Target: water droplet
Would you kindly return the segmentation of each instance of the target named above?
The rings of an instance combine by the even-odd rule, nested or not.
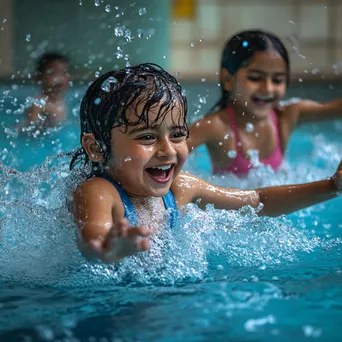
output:
[[[199,40],[200,44],[201,43],[205,40],[201,38]]]
[[[226,140],[229,138],[229,134],[226,134],[224,137],[225,141]]]
[[[167,59],[167,56],[165,55],[162,57],[165,59]]]
[[[131,35],[131,31],[128,29],[126,29],[124,33],[124,35],[126,39],[127,42],[131,42],[133,40],[133,36]]]
[[[119,6],[115,6],[115,8],[114,6],[115,10],[119,10]]]
[[[199,102],[205,104],[206,104],[206,99],[203,95],[203,97],[199,97]],[[209,120],[208,123],[210,123]]]
[[[2,19],[2,23],[6,23],[7,21],[7,19]]]
[[[300,78],[298,80],[300,83],[304,81],[302,80],[304,79]]]
[[[145,14],[146,14],[146,8],[142,8],[140,9],[139,10],[139,15],[141,16]]]
[[[133,159],[130,157],[128,157],[123,160],[126,162],[130,161]]]
[[[246,125],[245,130],[247,132],[253,132],[254,130],[254,125],[251,123],[249,121]]]
[[[200,123],[198,121],[195,126],[198,127],[200,127]]]
[[[124,55],[122,55],[124,54],[120,51],[116,52],[115,54],[117,57],[117,59],[123,58]]]
[[[249,44],[248,41],[244,41],[243,40],[242,45],[244,48],[248,47]]]
[[[96,7],[100,6],[100,0],[95,0],[95,5]]]
[[[46,120],[46,116],[41,114],[42,113],[38,113],[38,117],[41,121],[45,121]]]
[[[110,83],[107,78],[102,84],[101,87],[102,90],[106,92],[110,92]]]
[[[194,47],[195,45],[194,41],[193,43],[192,41],[190,44],[191,47]]]
[[[95,72],[95,76],[97,79],[100,75],[100,72],[98,71]]]
[[[110,84],[114,84],[118,82],[116,78],[113,76],[111,76],[107,78],[107,80]]]
[[[206,82],[206,78],[202,78],[201,81],[202,83]]]
[[[83,4],[82,0],[79,1],[79,6],[82,6]]]
[[[96,105],[99,105],[101,103],[101,99],[100,98],[96,98],[94,101],[95,106]]]
[[[109,13],[110,11],[111,13],[111,6],[110,5],[106,5],[105,7],[105,11]]]
[[[30,42],[31,38],[31,34],[26,34],[26,38],[25,38],[27,42]]]
[[[142,38],[143,36],[143,31],[140,29],[138,29],[137,32],[138,38]]]
[[[116,27],[114,30],[114,32],[115,36],[120,37],[124,35],[124,31],[122,27],[118,26],[120,27]]]
[[[295,22],[293,21],[289,21],[290,24],[295,25]]]
[[[228,157],[233,159],[236,158],[237,154],[238,153],[234,150],[231,150],[227,152],[227,155]]]

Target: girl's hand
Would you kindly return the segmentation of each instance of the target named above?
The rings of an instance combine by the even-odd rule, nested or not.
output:
[[[104,240],[97,239],[89,241],[89,247],[94,254],[102,261],[106,263],[110,263],[117,262],[122,259],[140,252],[148,250],[150,247],[149,241],[145,238],[150,235],[150,231],[145,228],[136,226],[134,227],[130,227],[127,219],[123,219],[109,231]]]
[[[336,186],[338,192],[342,192],[342,161],[341,161],[338,167],[336,172],[332,178],[333,179]]]

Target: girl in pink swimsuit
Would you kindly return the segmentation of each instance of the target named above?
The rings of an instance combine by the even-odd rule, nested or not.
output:
[[[239,148],[240,141],[238,140],[239,135],[232,107],[228,106],[227,110],[229,119],[231,123],[231,127],[235,137],[235,145],[236,155],[232,163],[228,166],[224,168],[218,168],[213,170],[215,174],[221,174],[226,172],[230,172],[235,174],[241,176],[247,175],[250,170],[253,166],[252,162],[243,155]],[[278,124],[276,115],[274,111],[270,112],[272,122],[277,132],[276,135],[276,147],[273,153],[269,156],[261,160],[260,159],[260,163],[271,166],[274,170],[278,170],[281,165],[283,161],[283,154],[281,148],[281,142],[278,128]]]
[[[291,133],[297,124],[299,120],[335,118],[342,117],[342,99],[324,103],[319,103],[309,100],[301,100],[280,106],[280,101],[285,96],[290,76],[290,65],[288,53],[282,42],[275,35],[261,31],[244,31],[233,36],[227,43],[222,55],[220,75],[221,97],[209,115],[191,125],[188,146],[190,152],[199,145],[206,144],[212,161],[214,173],[219,174],[231,172],[239,176],[247,175],[253,166],[248,156],[250,150],[258,150],[260,158],[259,163],[271,166],[275,171],[281,166],[285,150]]]

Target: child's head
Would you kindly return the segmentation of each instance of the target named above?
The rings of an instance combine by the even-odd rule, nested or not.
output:
[[[70,77],[69,74],[69,59],[65,56],[56,52],[47,52],[40,56],[37,62],[36,68],[37,78],[38,82],[41,84],[43,92],[47,95],[57,95],[63,93],[69,86]]]
[[[163,196],[168,190],[173,180],[179,172],[188,155],[186,140],[189,131],[186,124],[187,104],[186,99],[182,94],[182,89],[176,79],[157,65],[149,64],[143,64],[109,72],[101,76],[90,85],[82,101],[80,110],[81,124],[81,142],[83,147],[71,162],[71,169],[78,158],[83,156],[85,163],[91,162],[92,175],[99,175],[107,173],[123,185],[127,192],[140,196]]]
[[[222,91],[222,96],[218,104],[220,109],[226,107],[228,103],[233,103],[248,110],[258,116],[269,112],[272,107],[276,106],[279,101],[285,94],[287,86],[289,82],[290,66],[289,57],[286,49],[282,42],[275,35],[262,31],[254,30],[252,31],[244,31],[235,35],[227,42],[222,55],[221,66],[220,79]]]

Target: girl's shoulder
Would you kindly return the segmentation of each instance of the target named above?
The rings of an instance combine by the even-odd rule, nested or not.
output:
[[[231,128],[231,123],[229,119],[229,117],[227,113],[227,109],[221,109],[217,111],[210,114],[203,119],[207,121],[208,125],[212,125],[211,126],[216,128],[216,130],[222,130],[222,132],[226,132],[230,130]]]
[[[94,177],[84,181],[73,192],[69,208],[69,211],[76,216],[85,215],[90,217],[94,217],[100,215],[104,216],[110,215],[110,217],[123,218],[125,213],[124,205],[117,189],[106,179],[99,177]]]
[[[96,203],[100,204],[106,202],[107,204],[110,203],[114,206],[115,203],[122,203],[120,195],[118,191],[115,186],[111,184],[108,180],[100,177],[93,177],[86,180],[82,183],[74,190],[73,195],[73,202],[86,203]]]

